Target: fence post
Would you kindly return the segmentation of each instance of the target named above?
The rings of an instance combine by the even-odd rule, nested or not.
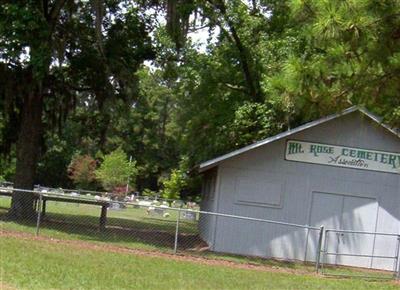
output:
[[[179,207],[178,212],[178,214],[176,222],[175,240],[174,245],[174,254],[178,253],[177,252],[178,244],[179,226],[181,212],[181,210]]]
[[[99,230],[100,232],[104,232],[106,228],[107,215],[107,211],[108,207],[110,204],[103,204],[101,208],[101,213],[99,223]]]
[[[36,236],[40,235],[39,234],[39,231],[41,219],[42,205],[42,193],[39,193],[39,208],[37,217],[36,232]]]
[[[397,281],[400,277],[400,266],[399,262],[400,248],[400,235],[398,235],[397,238],[396,254],[395,265],[395,278]]]
[[[326,254],[328,249],[328,230],[324,230],[324,236],[323,240],[324,242],[323,249],[321,253],[323,254],[322,261],[322,263],[320,263],[321,273],[324,274],[323,272],[324,270],[324,265],[326,264],[326,260],[327,256]],[[322,246],[321,247],[322,249]]]
[[[317,274],[319,272],[320,258],[322,247],[322,243],[324,231],[324,226],[322,226],[320,227],[319,236],[317,249],[316,258],[316,270]]]

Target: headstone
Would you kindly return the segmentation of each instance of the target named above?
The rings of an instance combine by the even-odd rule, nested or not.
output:
[[[111,210],[121,210],[121,208],[122,208],[120,203],[116,202],[111,202],[110,207]]]
[[[196,220],[196,213],[194,212],[188,211],[184,211],[183,214],[183,218],[189,220],[193,221]]]

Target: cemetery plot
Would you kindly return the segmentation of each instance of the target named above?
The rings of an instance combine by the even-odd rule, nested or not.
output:
[[[92,197],[93,204],[87,203],[68,203],[61,200],[47,200],[45,212],[40,223],[40,235],[59,238],[88,240],[100,242],[109,242],[126,246],[153,249],[157,248],[167,251],[173,251],[176,232],[176,225],[179,212],[176,208],[172,209],[164,203],[148,201],[143,201],[132,204],[108,201],[107,216],[103,229],[99,228],[99,219],[101,208],[96,203],[100,203],[99,199]],[[181,250],[197,248],[204,245],[199,237],[197,225],[198,215],[182,210],[179,218],[178,249]],[[0,214],[5,216],[10,204],[10,198],[3,196],[0,200]],[[32,223],[18,226],[22,229],[34,233],[36,224]]]

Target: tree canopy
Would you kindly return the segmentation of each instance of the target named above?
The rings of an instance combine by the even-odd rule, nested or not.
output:
[[[160,190],[167,175],[185,172],[186,195],[198,195],[198,179],[191,169],[200,162],[352,105],[361,105],[378,114],[391,126],[400,126],[400,1],[352,0],[286,0],[229,0],[183,1],[179,0],[137,1],[112,0],[98,1],[47,0],[31,1],[3,1],[0,9],[0,178],[14,180],[17,188],[30,188],[36,183],[54,186],[72,187],[67,168],[75,156],[90,156],[99,163],[101,157],[118,149],[135,158],[137,173],[134,181],[138,190]],[[32,208],[32,199],[15,194],[11,214],[25,216]],[[194,40],[199,37],[204,41],[201,45]]]

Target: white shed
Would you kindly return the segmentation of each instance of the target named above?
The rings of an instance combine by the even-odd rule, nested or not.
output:
[[[204,175],[202,210],[314,226],[353,231],[400,233],[400,137],[398,131],[382,124],[378,118],[365,110],[357,107],[352,107],[340,113],[317,120],[200,164],[199,169]],[[304,229],[203,215],[200,221],[200,233],[212,251],[275,258],[315,261],[318,233]],[[379,256],[395,256],[398,237],[340,233],[333,237],[329,237],[329,246],[337,252]],[[330,256],[327,262],[331,263],[382,269],[393,269],[393,260],[384,258],[340,256]]]

